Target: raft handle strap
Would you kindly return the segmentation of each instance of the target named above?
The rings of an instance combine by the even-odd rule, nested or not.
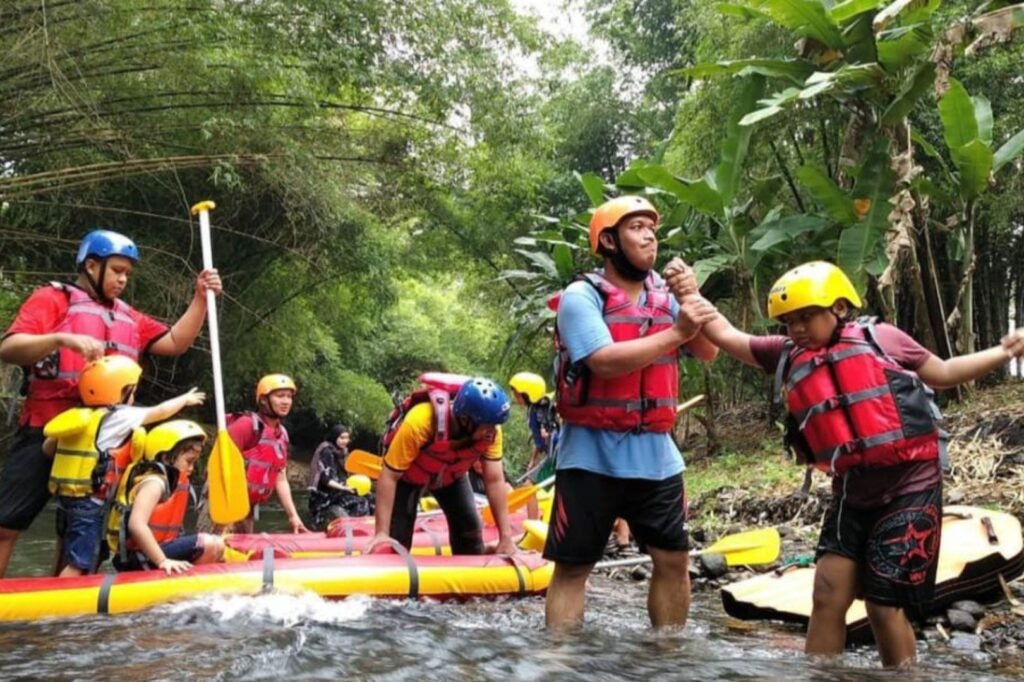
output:
[[[999,544],[999,540],[994,528],[991,518],[987,516],[981,517],[981,522],[986,530],[988,542],[989,544],[994,546]]]
[[[114,582],[117,577],[117,573],[110,573],[105,575],[99,589],[97,601],[97,613],[105,615],[109,613],[109,604],[110,592]]]
[[[418,568],[413,558],[410,553],[403,545],[393,538],[387,538],[388,546],[397,554],[404,559],[409,573],[409,592],[408,597],[411,599],[419,599],[419,583]]]
[[[273,590],[274,578],[274,548],[271,546],[266,546],[262,549],[263,555],[262,592],[267,593]]]
[[[525,578],[521,569],[530,570],[521,559],[515,555],[497,555],[502,559],[508,561],[515,571],[518,583],[518,595],[522,596],[526,594]]]

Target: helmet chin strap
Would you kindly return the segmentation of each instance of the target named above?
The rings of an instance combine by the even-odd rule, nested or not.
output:
[[[93,290],[94,297],[104,303],[111,303],[112,301],[106,297],[102,284],[104,282],[107,269],[107,259],[105,258],[100,261],[101,266],[98,281],[92,278],[87,268],[83,265],[82,271]]]
[[[633,265],[624,254],[617,229],[610,230],[615,246],[615,250],[610,253],[606,252],[617,272],[627,279],[637,282],[642,282],[646,280],[650,273],[650,269],[642,270]]]

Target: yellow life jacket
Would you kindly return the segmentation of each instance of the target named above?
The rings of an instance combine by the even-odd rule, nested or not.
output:
[[[58,440],[48,485],[49,491],[53,494],[70,497],[105,496],[111,481],[110,472],[119,473],[112,463],[130,461],[135,453],[141,453],[144,446],[145,430],[140,428],[123,444],[104,453],[98,451],[96,441],[103,419],[111,412],[111,408],[93,408],[84,407],[69,409],[50,420],[44,427],[44,435]]]

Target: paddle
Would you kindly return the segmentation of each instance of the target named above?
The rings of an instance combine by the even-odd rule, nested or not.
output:
[[[556,477],[552,476],[536,484],[514,489],[510,491],[507,497],[507,511],[512,512],[517,510],[523,506],[542,489],[554,483]],[[494,525],[495,521],[493,514],[489,505],[481,509],[481,513],[484,523],[488,525]]]
[[[690,553],[691,557],[707,554],[721,554],[729,566],[770,564],[778,559],[780,553],[781,541],[777,530],[773,527],[742,532],[724,536],[705,549]],[[594,568],[611,568],[638,565],[651,562],[651,556],[643,556],[626,559],[598,562]]]
[[[348,473],[353,474],[362,474],[374,480],[378,479],[382,469],[382,458],[367,451],[356,449],[350,451],[345,460],[345,468]]]
[[[208,320],[213,371],[215,401],[217,421],[217,436],[208,460],[209,510],[211,520],[218,525],[227,525],[243,519],[249,514],[249,503],[244,461],[239,450],[227,432],[224,402],[216,302],[215,293],[207,288],[206,295]],[[216,207],[213,201],[204,201],[192,206],[191,213],[199,217],[203,265],[204,269],[213,269],[209,217],[209,211]]]

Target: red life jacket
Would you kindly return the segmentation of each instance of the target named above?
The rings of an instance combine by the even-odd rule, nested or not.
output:
[[[389,418],[389,426],[382,440],[381,452],[385,454],[405,416],[414,405],[429,401],[434,415],[434,434],[432,440],[422,448],[419,454],[404,473],[401,480],[416,486],[425,486],[431,490],[446,487],[465,475],[472,466],[488,449],[493,441],[475,441],[469,438],[452,441],[450,436],[453,419],[451,403],[459,389],[470,377],[460,375],[432,372],[422,374],[419,378],[422,386],[407,397],[395,410]]]
[[[148,524],[158,544],[164,544],[177,538],[184,533],[184,519],[190,497],[190,484],[188,476],[183,471],[179,471],[177,483],[166,499],[162,500],[154,509],[150,518]],[[139,549],[138,545],[129,536],[127,543],[128,549]],[[170,467],[167,471],[177,471]]]
[[[68,307],[64,317],[53,333],[82,334],[104,342],[107,355],[123,355],[138,361],[142,349],[139,330],[131,307],[117,298],[110,307],[96,301],[80,288],[73,285],[51,281],[50,285],[68,294]],[[85,363],[83,356],[67,348],[61,347],[31,367],[27,374],[27,401],[59,401],[69,407],[79,404],[78,377]],[[23,410],[23,416],[28,414],[30,410]]]
[[[610,378],[602,378],[593,374],[583,362],[573,363],[567,349],[555,333],[558,353],[556,375],[558,412],[566,422],[591,428],[622,432],[670,432],[675,424],[678,393],[678,349],[674,349],[644,368]],[[672,296],[660,278],[653,273],[645,280],[646,303],[642,306],[633,303],[625,292],[612,284],[599,272],[584,274],[581,278],[597,289],[604,303],[603,318],[615,342],[635,340],[669,328],[674,324],[671,304]]]
[[[840,476],[854,467],[881,468],[906,462],[934,460],[940,458],[942,435],[939,425],[941,417],[930,390],[915,373],[902,367],[882,349],[876,338],[873,319],[862,318],[842,326],[836,343],[818,350],[802,349],[787,341],[776,373],[775,401],[785,398],[789,413],[786,422],[786,441],[807,463]]]
[[[252,436],[246,444],[239,444],[245,464],[250,503],[253,506],[266,502],[274,491],[278,476],[285,468],[287,464],[289,445],[288,433],[282,423],[277,430],[269,424],[264,424],[257,414],[249,412],[230,416],[229,424],[244,416],[250,417],[253,427]]]

